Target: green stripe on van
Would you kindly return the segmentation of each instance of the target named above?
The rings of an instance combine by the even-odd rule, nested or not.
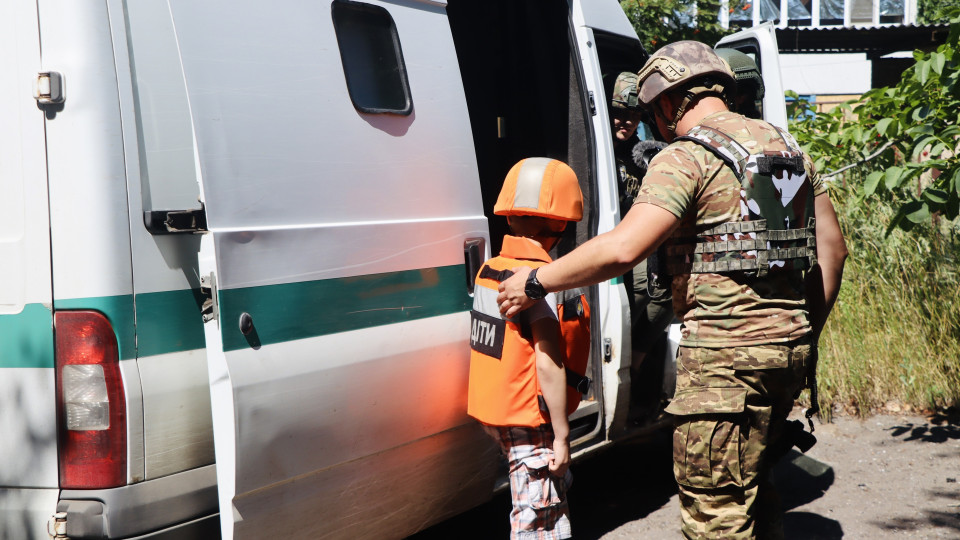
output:
[[[220,291],[220,316],[225,350],[237,350],[256,345],[272,344],[469,310],[471,300],[466,291],[466,271],[463,265],[450,266],[325,280],[245,288]],[[108,318],[117,334],[121,360],[143,357],[205,348],[205,341],[200,308],[203,299],[196,289],[136,294],[136,329],[134,325],[134,304],[132,295],[55,300],[55,309],[72,310],[88,309],[101,312]],[[21,320],[17,323],[47,336],[49,350],[45,367],[53,367],[52,318],[49,311],[36,304],[47,313],[46,320]],[[23,355],[5,352],[12,344],[0,323],[0,368],[10,364],[17,366],[24,362]],[[255,332],[248,338],[239,331],[239,316],[245,312],[252,316]],[[12,317],[26,318],[23,314]]]
[[[54,350],[52,312],[49,308],[41,304],[27,304],[20,313],[0,315],[0,368],[54,368]]]
[[[136,297],[138,353],[142,357],[205,348],[205,341],[201,309],[203,298],[199,291],[195,289],[150,293],[138,293]]]
[[[471,300],[466,289],[466,271],[464,265],[442,267],[305,282],[225,290],[221,290],[219,296],[220,321],[225,351],[232,351],[256,346],[272,344],[465,311],[470,308]],[[240,330],[239,323],[242,312],[252,317],[254,331],[245,337]]]

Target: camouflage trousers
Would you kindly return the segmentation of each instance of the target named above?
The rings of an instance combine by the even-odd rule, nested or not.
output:
[[[667,411],[675,415],[674,448],[674,472],[679,488],[683,535],[690,539],[783,539],[780,499],[770,477],[775,457],[768,450],[782,433],[795,399],[803,387],[808,367],[812,363],[810,339],[805,338],[788,344],[727,348],[681,347],[678,356],[677,394]]]

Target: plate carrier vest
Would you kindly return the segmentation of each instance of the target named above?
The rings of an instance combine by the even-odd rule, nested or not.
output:
[[[816,265],[816,248],[813,186],[805,170],[802,150],[790,134],[772,125],[789,150],[750,154],[744,146],[722,131],[704,126],[696,126],[678,140],[691,141],[709,150],[733,170],[741,186],[740,194],[741,220],[724,223],[698,233],[690,230],[680,231],[667,251],[668,257],[667,269],[671,274],[743,272],[763,278],[768,272],[794,270],[799,278],[803,271]]]

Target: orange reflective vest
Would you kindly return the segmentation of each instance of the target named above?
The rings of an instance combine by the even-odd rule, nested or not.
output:
[[[474,308],[471,314],[471,356],[468,395],[468,414],[485,424],[501,426],[522,426],[535,427],[550,421],[546,407],[541,401],[532,337],[527,322],[543,316],[557,317],[547,302],[556,302],[556,295],[550,295],[513,319],[503,319],[496,301],[499,283],[513,272],[509,270],[518,266],[539,267],[551,261],[549,255],[535,243],[525,238],[505,236],[501,256],[488,260],[477,276],[474,294]],[[567,403],[568,414],[575,410],[589,380],[582,376],[586,369],[590,346],[589,327],[589,309],[583,295],[569,295],[558,307],[561,329],[565,342],[562,347],[568,380]]]

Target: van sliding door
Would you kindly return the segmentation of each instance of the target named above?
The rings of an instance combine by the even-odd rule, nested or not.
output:
[[[201,242],[200,271],[203,287],[212,292],[205,329],[211,384],[221,516],[224,538],[353,538],[402,537],[489,498],[495,480],[496,449],[465,413],[470,301],[464,245],[477,244],[481,260],[488,238],[462,85],[444,8],[430,3],[292,1],[280,8],[270,3],[170,0],[184,70],[208,229]]]

